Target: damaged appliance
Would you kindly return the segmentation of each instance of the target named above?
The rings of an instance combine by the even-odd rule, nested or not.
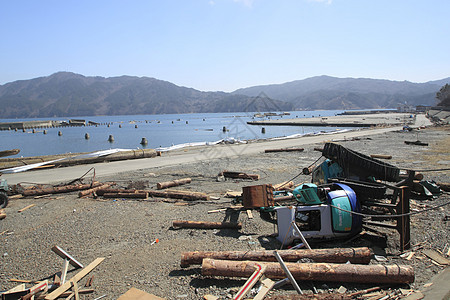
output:
[[[329,185],[321,186],[308,185],[298,189],[301,197],[296,196],[298,201],[304,205],[275,207],[277,219],[278,234],[277,239],[284,245],[288,245],[301,237],[293,226],[294,222],[305,238],[336,238],[348,236],[355,234],[361,231],[362,225],[362,217],[351,212],[360,213],[361,209],[355,193],[350,187],[344,184],[334,183]]]

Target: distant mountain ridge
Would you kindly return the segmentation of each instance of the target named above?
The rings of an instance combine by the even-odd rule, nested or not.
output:
[[[435,98],[437,92],[446,82],[450,82],[450,77],[440,80],[423,83],[414,83],[406,81],[393,81],[376,79],[360,78],[338,78],[327,76],[319,76],[280,84],[257,86],[235,90],[234,94],[243,94],[249,96],[254,96],[262,91],[272,98],[292,103],[297,108],[307,109],[311,110],[316,109],[364,109],[387,108],[395,108],[402,104],[417,105],[435,105],[437,101]]]
[[[181,87],[169,82],[147,77],[120,76],[107,78],[101,77],[90,77],[68,72],[59,72],[49,76],[12,82],[0,86],[0,103],[2,107],[0,118],[65,117],[74,116],[143,114],[192,113],[263,111],[272,110],[285,111],[307,109],[349,109],[394,108],[401,104],[407,103],[413,105],[433,105],[437,102],[435,98],[436,93],[445,82],[450,82],[450,78],[426,83],[416,83],[369,79],[340,78],[321,76],[275,85],[258,86],[241,89],[231,93],[219,92],[205,92],[185,87]]]

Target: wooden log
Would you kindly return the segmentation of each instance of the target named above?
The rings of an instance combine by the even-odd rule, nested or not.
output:
[[[392,156],[390,155],[376,154],[372,154],[369,156],[373,158],[384,159],[392,159]]]
[[[112,184],[113,183],[105,183],[105,184],[89,189],[81,191],[78,193],[78,197],[83,197],[89,195],[90,195],[101,189],[105,189],[109,188]]]
[[[222,222],[218,222],[196,221],[174,220],[176,221],[173,221],[173,227],[176,228],[186,228],[207,229],[226,229],[224,228],[233,229],[241,229],[242,227],[242,223]]]
[[[282,152],[300,152],[304,151],[304,148],[282,148],[278,149],[267,149],[266,148],[265,153]]]
[[[303,281],[347,282],[360,283],[382,283],[397,284],[410,283],[414,282],[414,270],[412,266],[389,265],[367,265],[345,264],[319,263],[286,263],[286,265],[296,280]],[[207,276],[242,277],[249,277],[253,272],[258,263],[262,262],[248,261],[214,260],[216,259],[205,258],[202,263],[202,275]],[[279,264],[274,262],[263,263],[266,267],[265,276],[272,279],[281,279],[285,278],[285,274]]]
[[[294,182],[292,181],[287,181],[277,184],[273,185],[274,190],[276,191],[288,189],[293,187],[294,186]]]
[[[371,252],[369,248],[365,247],[359,248],[342,248],[320,249],[315,249],[279,250],[278,252],[284,261],[293,262],[306,258],[311,259],[315,262],[322,262],[345,263],[348,261],[355,264],[368,264],[371,259]],[[257,250],[253,251],[205,251],[183,252],[181,255],[181,267],[187,267],[191,265],[200,265],[205,257],[215,259],[241,261],[245,260],[265,262],[275,262],[277,261],[273,251],[265,250]]]
[[[100,196],[104,196],[104,194],[119,193],[123,194],[146,193],[150,196],[155,197],[168,198],[177,199],[181,199],[189,201],[202,200],[208,201],[211,198],[207,194],[198,192],[185,191],[175,190],[142,190],[128,189],[130,190],[124,189],[99,189],[96,193]]]
[[[76,191],[84,190],[99,186],[102,183],[98,182],[93,182],[92,184],[88,184],[68,185],[56,187],[43,188],[35,189],[28,189],[23,191],[22,194],[25,196],[33,196],[51,194],[66,193]]]
[[[101,188],[96,191],[96,193],[98,196],[102,196],[106,193],[136,193],[137,191],[136,189],[132,189],[114,188],[115,189],[109,188]]]
[[[180,179],[166,182],[161,182],[157,183],[157,189],[163,189],[171,187],[178,186],[186,184],[191,183],[191,178],[182,178],[184,179]]]
[[[149,196],[155,197],[170,198],[177,199],[181,199],[189,201],[201,200],[208,201],[210,198],[207,194],[199,192],[184,191],[174,190],[166,190],[162,191],[150,190],[145,190],[145,192],[148,192]]]
[[[122,193],[118,192],[120,193],[107,193],[103,194],[103,197],[106,198],[130,198],[143,199],[147,199],[148,197],[148,193],[144,192],[126,193]]]
[[[237,172],[227,171],[225,170],[218,175],[220,176],[224,176],[225,178],[242,179],[247,179],[258,180],[260,179],[260,175],[256,174],[248,174],[241,172]]]

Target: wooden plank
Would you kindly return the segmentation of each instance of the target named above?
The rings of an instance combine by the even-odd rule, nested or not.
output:
[[[162,298],[146,292],[135,288],[133,287],[124,294],[120,296],[117,300],[165,300],[165,298]]]
[[[27,206],[17,211],[20,213],[30,208],[35,206],[35,204],[31,204]]]
[[[51,293],[46,296],[45,299],[48,300],[53,300],[57,298],[63,293],[68,290],[72,286],[72,282],[77,282],[87,275],[105,259],[105,258],[101,257],[96,259],[91,263],[75,275],[67,282],[62,285]]]
[[[432,249],[426,249],[421,252],[434,261],[442,265],[448,265],[450,261],[441,255],[436,251]]]
[[[7,293],[18,292],[25,291],[26,290],[25,285],[23,282],[22,284],[20,284],[13,288],[8,290],[9,291],[4,292]]]
[[[248,216],[249,219],[253,219],[253,215],[251,210],[249,209],[247,209],[246,212]]]
[[[263,275],[260,281],[261,283],[261,288],[257,295],[252,299],[255,300],[263,300],[267,294],[273,287],[275,285],[275,281],[270,280],[272,279],[267,278],[264,276]]]

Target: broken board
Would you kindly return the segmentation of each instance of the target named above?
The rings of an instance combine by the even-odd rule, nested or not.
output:
[[[132,288],[129,290],[124,294],[120,296],[117,300],[165,300],[165,298],[162,298],[146,292],[135,288]]]

